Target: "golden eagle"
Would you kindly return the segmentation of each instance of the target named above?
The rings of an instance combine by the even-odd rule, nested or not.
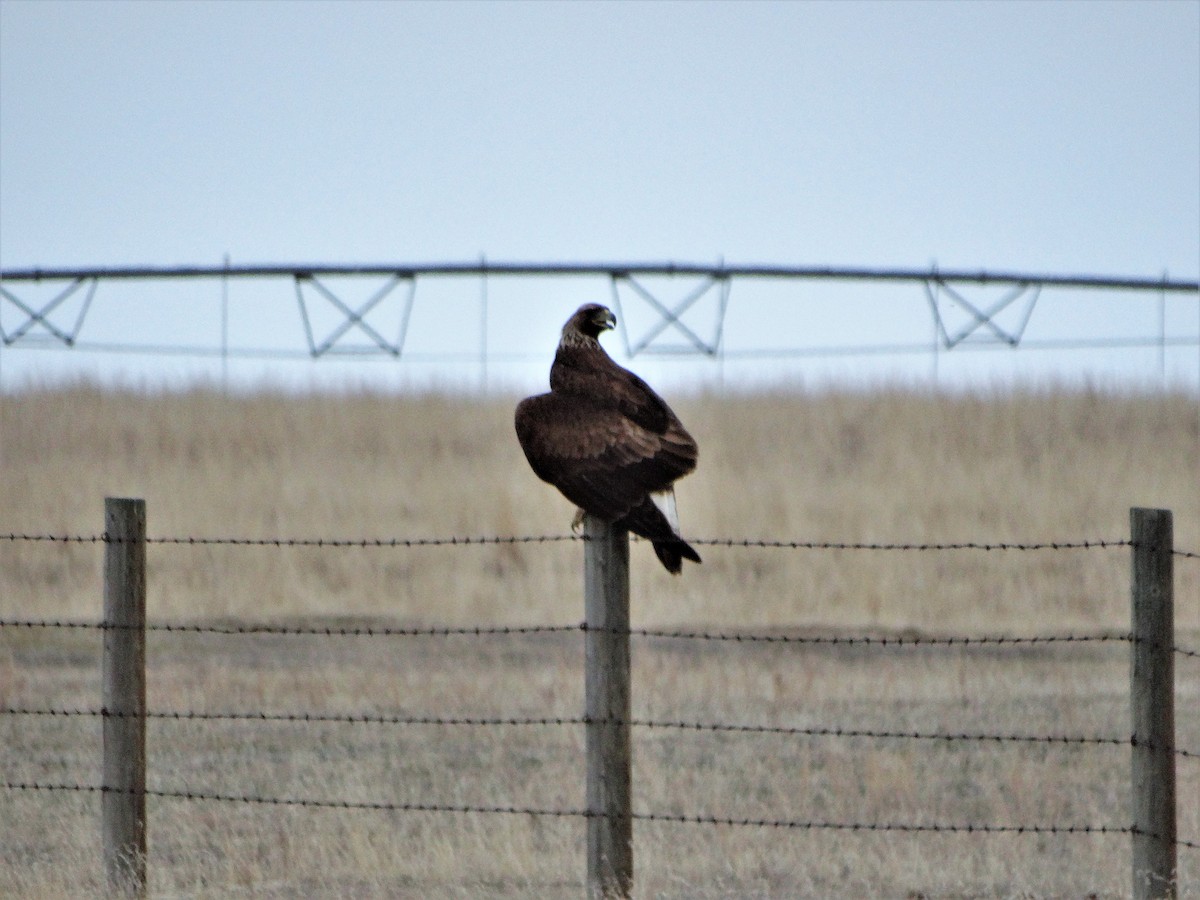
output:
[[[586,513],[651,540],[657,557],[670,572],[679,574],[684,557],[699,564],[700,556],[679,534],[673,482],[695,469],[698,453],[696,442],[664,400],[638,376],[616,364],[598,342],[599,334],[614,327],[617,319],[607,307],[597,304],[584,304],[565,323],[550,374],[550,392],[522,400],[516,408],[515,425],[518,439],[536,476],[553,485],[578,508],[575,527]]]

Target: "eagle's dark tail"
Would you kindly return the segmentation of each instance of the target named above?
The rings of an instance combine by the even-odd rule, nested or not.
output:
[[[679,538],[668,541],[653,541],[653,548],[657,556],[669,572],[673,574],[680,574],[682,567],[682,559],[686,558],[700,564],[701,559],[697,552],[685,541]]]
[[[648,496],[641,504],[620,520],[616,524],[652,542],[655,553],[666,569],[673,574],[679,574],[682,569],[682,560],[686,558],[696,563],[702,562],[699,554],[673,530],[667,518]]]

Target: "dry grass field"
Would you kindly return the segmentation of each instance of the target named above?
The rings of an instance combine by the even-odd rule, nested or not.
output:
[[[373,539],[567,534],[572,509],[528,470],[510,427],[513,400],[434,397],[109,393],[82,387],[0,397],[0,533],[98,535],[105,496],[145,497],[151,536]],[[1200,550],[1200,410],[1194,397],[1055,391],[942,396],[896,390],[871,393],[684,397],[674,404],[701,444],[701,467],[677,489],[685,533],[696,538],[888,543],[1122,540],[1131,505],[1174,509],[1177,548]],[[1119,737],[1128,733],[1128,646],[1122,641],[973,647],[743,643],[635,637],[634,713],[640,719],[794,728]],[[1128,823],[1128,746],[923,740],[657,728],[635,728],[635,808],[640,812],[808,822],[1122,826]],[[705,563],[671,579],[643,544],[632,547],[634,627],[832,634],[1055,635],[1127,631],[1129,549],[904,551],[817,550],[700,545]],[[308,808],[150,798],[150,879],[154,896],[575,897],[582,893],[584,821],[576,817]],[[582,711],[582,639],[577,633],[414,637],[233,636],[152,632],[149,647],[149,705],[154,710],[452,717],[578,717]],[[345,548],[152,544],[149,556],[150,618],[156,622],[423,625],[577,624],[582,618],[580,542]],[[153,719],[148,730],[152,789],[359,802],[578,809],[583,803],[582,729],[575,725],[410,725]],[[641,822],[634,826],[637,897],[1119,897],[1129,894],[1128,836],[851,831]],[[0,791],[0,896],[49,897],[101,893],[97,798],[90,794]],[[91,631],[0,629],[0,708],[93,708],[99,705],[99,636]],[[97,620],[101,612],[100,545],[0,540],[0,618]],[[5,780],[96,784],[99,764],[99,719],[2,714]],[[1181,645],[1200,646],[1200,562],[1176,558],[1177,628]],[[1179,746],[1200,751],[1200,664],[1177,657]],[[1200,764],[1180,758],[1181,838],[1200,839]],[[1200,897],[1200,853],[1181,847],[1182,895]]]

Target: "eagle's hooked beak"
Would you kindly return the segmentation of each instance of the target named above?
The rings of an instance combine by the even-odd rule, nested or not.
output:
[[[617,322],[616,316],[611,310],[603,309],[601,314],[598,318],[597,325],[603,330],[610,330],[615,329]]]

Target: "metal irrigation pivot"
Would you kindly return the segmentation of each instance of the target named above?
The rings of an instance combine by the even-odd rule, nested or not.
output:
[[[1173,540],[1172,513],[1168,510],[1134,508],[1130,510],[1132,554],[1131,593],[1132,623],[1131,698],[1133,744],[1131,777],[1133,817],[1132,850],[1133,897],[1140,900],[1178,896],[1174,705]]]
[[[630,682],[629,534],[590,515],[585,517],[585,679],[587,788],[587,881],[589,898],[630,897],[633,880],[630,723],[631,715]]]
[[[146,546],[146,509],[144,500],[105,498],[105,552],[104,575],[102,836],[104,863],[110,893],[120,896],[145,896],[147,881],[147,850],[145,796],[146,751],[145,738],[146,688],[145,676]]]

